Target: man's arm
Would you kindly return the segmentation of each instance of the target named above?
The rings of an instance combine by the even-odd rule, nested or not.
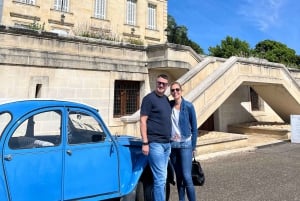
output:
[[[144,155],[148,155],[149,151],[148,139],[147,134],[147,122],[148,116],[144,116],[146,115],[140,117],[140,128],[141,136],[143,144],[142,147],[142,151]]]

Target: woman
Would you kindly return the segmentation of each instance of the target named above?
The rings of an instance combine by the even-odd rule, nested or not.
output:
[[[196,144],[197,136],[197,124],[196,115],[194,107],[192,103],[185,100],[182,96],[182,88],[179,82],[173,82],[170,87],[171,94],[174,100],[170,101],[172,109],[171,119],[172,123],[171,148],[172,146],[170,158],[175,170],[176,176],[177,186],[179,201],[185,201],[185,191],[189,201],[196,201],[195,190],[193,183],[191,174],[192,162],[192,158],[195,153]]]

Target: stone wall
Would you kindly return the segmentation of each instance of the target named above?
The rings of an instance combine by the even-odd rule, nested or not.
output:
[[[98,108],[104,120],[111,129],[113,133],[121,133],[123,125],[119,118],[113,118],[114,80],[127,80],[140,81],[142,86],[141,91],[141,99],[149,90],[149,83],[148,70],[145,66],[146,61],[146,51],[144,47],[133,47],[120,44],[108,44],[92,41],[78,40],[80,39],[71,40],[67,38],[51,38],[6,32],[0,32],[0,78],[2,82],[0,86],[0,97],[2,100],[15,99],[39,98],[72,100],[86,103]],[[39,93],[36,95],[37,87],[39,87]]]

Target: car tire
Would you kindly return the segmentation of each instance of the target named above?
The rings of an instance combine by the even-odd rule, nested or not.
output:
[[[134,190],[134,191],[127,195],[121,198],[120,201],[134,201],[136,197],[136,190]]]
[[[145,197],[147,196],[144,194],[144,183],[141,181],[139,181],[137,185],[136,192],[136,197],[135,201],[146,201]]]

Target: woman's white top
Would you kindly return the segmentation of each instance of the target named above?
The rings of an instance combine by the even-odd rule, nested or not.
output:
[[[181,134],[179,124],[179,118],[180,110],[177,110],[174,106],[172,109],[171,119],[172,125],[171,141],[173,141],[180,142],[181,140]]]

